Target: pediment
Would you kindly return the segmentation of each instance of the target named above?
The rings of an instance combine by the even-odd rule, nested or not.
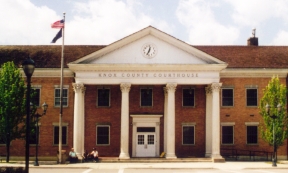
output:
[[[224,68],[228,65],[226,63],[208,54],[197,49],[192,46],[169,35],[151,26],[150,26],[135,33],[109,45],[101,49],[75,61],[68,64],[69,68],[75,65],[86,65],[90,66],[105,65],[111,65],[115,66],[120,65],[120,66],[126,64],[139,66],[144,65],[151,65],[155,66],[160,65],[160,66],[167,65],[220,65]]]

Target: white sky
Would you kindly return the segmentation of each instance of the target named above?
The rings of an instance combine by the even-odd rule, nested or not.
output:
[[[74,45],[104,45],[109,44],[144,28],[150,25],[179,39],[193,45],[246,45],[248,39],[252,34],[252,29],[256,27],[256,35],[259,39],[259,45],[288,45],[288,0],[1,0],[0,11],[0,45],[48,45],[60,29],[51,29],[51,23],[63,18],[63,12],[66,12],[65,39],[65,44]],[[61,44],[61,40],[58,40],[56,44]]]

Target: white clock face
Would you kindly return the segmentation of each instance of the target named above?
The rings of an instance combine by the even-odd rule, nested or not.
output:
[[[142,48],[142,52],[143,56],[147,58],[151,58],[155,57],[155,56],[157,53],[157,49],[155,45],[150,43],[145,43],[147,44],[144,44]]]

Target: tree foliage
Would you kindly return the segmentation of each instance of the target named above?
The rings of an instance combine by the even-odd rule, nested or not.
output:
[[[9,150],[10,142],[15,139],[23,137],[24,132],[25,132],[24,128],[25,116],[25,93],[26,89],[25,84],[19,69],[15,65],[13,62],[7,62],[2,65],[0,73],[0,127],[1,141],[4,141],[6,143],[7,153],[7,157],[6,161],[9,162]]]
[[[263,125],[261,128],[261,134],[263,139],[271,145],[273,145],[273,124],[274,122],[275,134],[275,140],[276,148],[283,144],[284,140],[288,137],[287,132],[287,119],[287,113],[286,109],[287,101],[287,90],[285,85],[281,84],[279,78],[277,77],[272,77],[272,78],[264,90],[264,94],[260,102],[260,114],[262,115],[263,119]],[[270,109],[269,114],[266,110],[266,105],[268,104],[270,105]],[[276,108],[279,103],[281,105],[281,109],[280,111]],[[274,120],[272,117],[270,117],[274,115],[277,117]]]

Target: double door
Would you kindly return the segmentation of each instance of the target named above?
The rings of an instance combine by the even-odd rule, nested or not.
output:
[[[148,133],[143,132],[141,133],[137,133],[137,137],[136,152],[136,157],[155,157],[156,155],[156,141],[155,143],[156,134],[154,133]]]

